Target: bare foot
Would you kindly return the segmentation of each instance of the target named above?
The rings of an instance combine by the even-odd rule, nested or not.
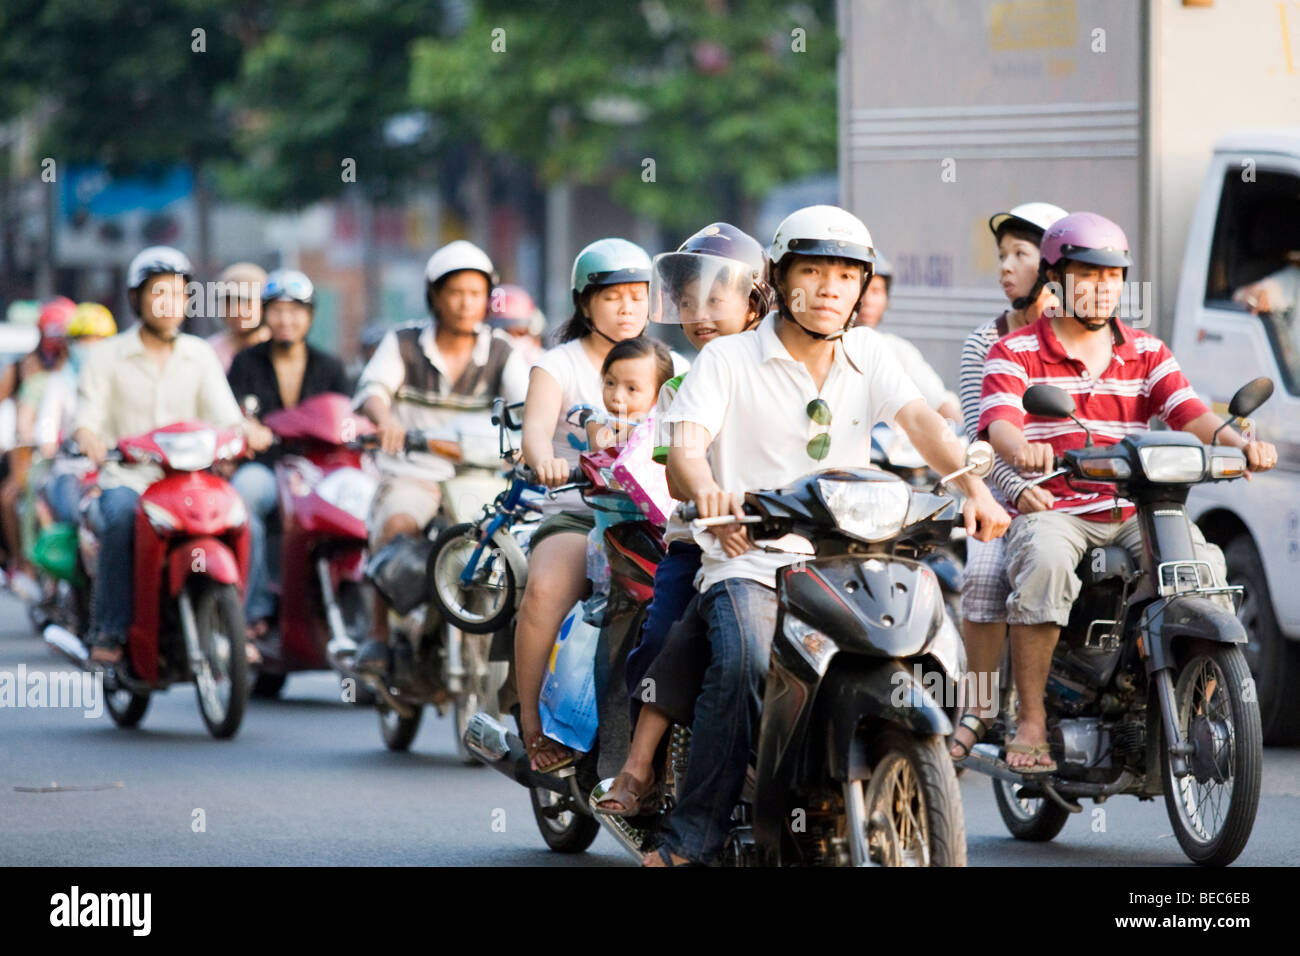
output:
[[[98,645],[91,648],[90,659],[92,662],[104,664],[117,664],[122,660],[123,654],[123,649],[119,646],[113,648]]]

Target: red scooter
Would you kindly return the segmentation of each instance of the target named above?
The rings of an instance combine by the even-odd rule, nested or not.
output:
[[[195,682],[200,712],[209,732],[218,739],[235,735],[242,719],[249,689],[241,590],[248,564],[247,512],[242,500],[226,481],[208,472],[214,463],[241,457],[246,446],[241,432],[196,422],[180,422],[122,441],[105,457],[110,461],[158,464],[165,474],[140,496],[136,514],[134,555],[122,558],[135,561],[132,621],[122,662],[104,670],[105,706],[116,725],[135,727],[145,714],[151,693],[181,682]],[[85,648],[63,631],[63,639],[50,645],[82,666],[90,667]]]
[[[369,626],[370,614],[363,585],[367,542],[367,518],[378,480],[362,466],[362,452],[378,445],[373,424],[352,411],[351,400],[342,394],[322,392],[291,408],[269,413],[263,422],[289,451],[275,465],[280,529],[268,528],[267,555],[279,555],[280,577],[277,629],[254,641],[262,657],[253,685],[254,696],[273,697],[281,691],[289,672],[332,669],[331,656],[353,652]],[[358,691],[352,700],[358,703],[372,703]]]

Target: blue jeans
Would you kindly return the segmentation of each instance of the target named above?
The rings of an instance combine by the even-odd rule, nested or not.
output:
[[[270,579],[266,550],[266,521],[276,510],[277,500],[274,472],[267,466],[257,462],[249,462],[240,466],[233,477],[232,485],[247,506],[250,536],[249,577],[247,582],[245,616],[250,623],[274,615],[275,601],[270,589]]]
[[[103,490],[98,500],[99,525],[98,540],[99,545],[98,566],[92,601],[91,630],[125,643],[132,616],[135,517],[139,494],[131,488],[120,486]]]
[[[702,553],[699,547],[690,542],[680,541],[671,544],[666,555],[656,568],[654,580],[654,594],[645,618],[638,643],[628,655],[626,663],[626,681],[632,708],[631,720],[634,726],[640,708],[641,698],[641,683],[651,665],[662,649],[670,629],[682,615],[694,594],[694,577],[700,566]]]
[[[699,863],[710,863],[722,847],[730,828],[730,817],[742,791],[746,771],[757,728],[761,700],[760,689],[767,667],[777,611],[776,591],[749,579],[734,578],[716,583],[702,595],[701,612],[707,623],[712,656],[696,706],[690,754],[681,798],[672,811],[662,831],[661,845],[678,855]]]
[[[53,478],[46,486],[44,495],[57,522],[76,525],[80,520],[79,507],[81,495],[80,479],[76,474],[64,473]]]

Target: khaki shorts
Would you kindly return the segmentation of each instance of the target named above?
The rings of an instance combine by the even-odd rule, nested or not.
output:
[[[1075,571],[1085,552],[1092,548],[1110,545],[1122,547],[1139,563],[1142,552],[1141,532],[1136,516],[1122,523],[1091,521],[1072,515],[1051,511],[1016,516],[1006,537],[1007,570],[1012,590],[1006,601],[1007,623],[1015,625],[1055,624],[1064,627],[1068,622],[1071,608],[1083,585]],[[1217,587],[1226,582],[1226,566],[1222,552],[1217,546],[1207,543],[1198,527],[1193,523],[1191,529],[1197,559],[1209,562]]]
[[[392,518],[399,515],[408,515],[423,530],[438,513],[441,501],[441,491],[438,483],[407,477],[385,477],[381,481],[371,505],[369,525],[371,550],[377,550],[384,525]]]

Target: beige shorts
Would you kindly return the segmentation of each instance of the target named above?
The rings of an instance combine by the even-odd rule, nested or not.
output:
[[[1113,545],[1122,547],[1139,563],[1141,559],[1142,545],[1140,528],[1136,516],[1122,523],[1090,521],[1073,515],[1047,511],[1016,516],[1006,536],[1007,571],[1012,590],[1006,601],[1007,623],[1021,625],[1053,623],[1063,627],[1068,623],[1071,608],[1082,587],[1076,569],[1085,552],[1092,548]],[[1226,566],[1221,549],[1206,542],[1199,528],[1193,522],[1191,531],[1197,559],[1209,562],[1216,585],[1222,586],[1226,580]]]
[[[392,518],[399,515],[407,515],[422,529],[435,517],[439,510],[441,499],[439,483],[406,477],[385,477],[381,481],[371,505],[369,525],[371,551],[377,549],[384,526]]]

